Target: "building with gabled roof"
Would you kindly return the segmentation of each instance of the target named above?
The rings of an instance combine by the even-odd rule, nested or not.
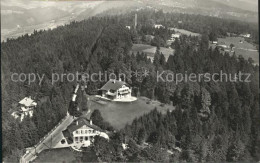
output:
[[[31,97],[26,97],[19,102],[19,103],[21,106],[22,111],[27,111],[35,107],[36,105],[37,107],[37,103],[33,100],[32,101]]]
[[[30,97],[26,97],[20,101],[19,101],[18,105],[19,104],[20,109],[17,111],[15,111],[11,114],[15,119],[20,118],[21,121],[23,121],[24,117],[28,115],[31,117],[33,116],[33,113],[34,109],[37,105],[37,103]]]
[[[102,95],[101,96],[111,100],[117,100],[122,99],[131,98],[131,94],[132,90],[128,84],[123,81],[119,80],[116,80],[112,79],[114,80],[109,80],[103,87],[98,90],[100,90]]]
[[[91,120],[87,120],[86,118],[82,117],[80,117],[72,122],[67,128],[66,130],[62,131],[62,134],[66,140],[67,141],[63,140],[60,141],[69,146],[74,146],[78,145],[86,147],[90,145],[94,139],[95,136],[98,135],[103,137],[107,139],[109,139],[109,137],[102,129],[97,126],[93,124]]]

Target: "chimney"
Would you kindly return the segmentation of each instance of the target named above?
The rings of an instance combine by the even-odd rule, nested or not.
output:
[[[91,118],[90,120],[90,125],[93,125]]]

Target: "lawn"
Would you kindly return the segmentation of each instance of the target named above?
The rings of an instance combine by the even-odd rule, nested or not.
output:
[[[96,156],[94,151],[90,150],[90,148],[84,148],[83,151],[85,152],[80,152],[72,151],[71,149],[67,148],[55,148],[57,149],[53,149],[45,150],[39,154],[39,155],[33,162],[37,163],[39,162],[58,163],[70,163],[89,162],[98,162],[98,160]]]
[[[138,51],[141,52],[145,52],[143,53],[147,54],[148,57],[152,59],[153,58],[156,51],[156,47],[154,46],[143,44],[133,44],[132,51],[133,53],[137,53]],[[160,53],[161,51],[164,55],[166,59],[166,61],[169,57],[169,56],[174,54],[174,49],[162,47],[160,47]]]
[[[46,162],[65,163],[80,162],[80,160],[81,156],[77,156],[79,155],[73,153],[69,148],[60,148],[56,149],[50,149],[42,151],[39,155],[33,162],[37,163],[40,162]]]
[[[168,105],[164,105],[157,101],[153,101],[149,102],[150,100],[145,97],[141,97],[136,100],[136,101],[129,103],[116,102],[102,101],[103,102],[96,101],[92,98],[90,106],[92,111],[96,109],[100,110],[101,113],[104,119],[117,129],[122,129],[127,123],[130,124],[136,117],[140,117],[142,115],[146,113],[148,113],[156,107],[157,109],[163,113],[166,113],[168,109],[169,110],[174,110],[174,106]]]
[[[244,38],[240,37],[228,37],[224,38],[218,38],[218,43],[220,44],[224,44],[228,46],[229,46],[232,42],[235,46],[234,50],[237,56],[241,55],[246,59],[248,59],[250,57],[254,60],[256,64],[259,64],[259,53],[254,45],[251,44],[244,40]],[[240,39],[242,42],[244,43],[240,43]],[[214,45],[213,48],[215,47]]]

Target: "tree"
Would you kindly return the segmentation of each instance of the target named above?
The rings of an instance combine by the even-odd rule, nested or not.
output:
[[[233,43],[232,44],[231,42],[230,46],[229,46],[232,51],[235,46]]]
[[[146,137],[146,132],[144,128],[142,128],[139,130],[138,137],[138,144],[142,145],[145,141]]]

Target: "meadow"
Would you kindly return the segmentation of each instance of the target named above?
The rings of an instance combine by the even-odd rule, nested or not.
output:
[[[133,44],[133,46],[131,52],[133,52],[135,55],[138,51],[141,52],[143,52],[148,55],[146,56],[151,59],[153,59],[154,56],[156,51],[156,47],[154,46],[143,44]],[[160,47],[160,53],[161,51],[164,55],[166,59],[166,61],[169,57],[169,56],[174,54],[174,49],[162,47]]]
[[[61,162],[59,163],[66,162],[79,162],[80,160],[81,155],[78,155],[71,151],[71,149],[67,148],[61,148],[59,149],[50,149],[42,151],[39,155],[33,162],[57,162],[55,163]]]
[[[145,97],[139,97],[136,101],[128,103],[120,102],[113,102],[100,100],[93,97],[92,97],[90,102],[91,112],[96,109],[100,110],[101,114],[105,121],[109,122],[115,129],[122,129],[126,124],[130,124],[134,119],[149,112],[155,108],[163,114],[167,112],[167,110],[171,111],[175,109],[175,107],[171,105],[165,104],[163,104],[157,101],[151,100]],[[92,114],[87,114],[90,115]]]
[[[228,37],[224,38],[218,38],[218,44],[224,44],[228,46],[229,48],[230,44],[234,44],[235,47],[234,48],[235,53],[237,56],[241,55],[246,59],[248,59],[250,57],[254,60],[255,64],[258,64],[259,66],[259,53],[255,46],[250,43],[249,43],[242,37]],[[214,48],[216,46],[214,45],[210,45]]]

